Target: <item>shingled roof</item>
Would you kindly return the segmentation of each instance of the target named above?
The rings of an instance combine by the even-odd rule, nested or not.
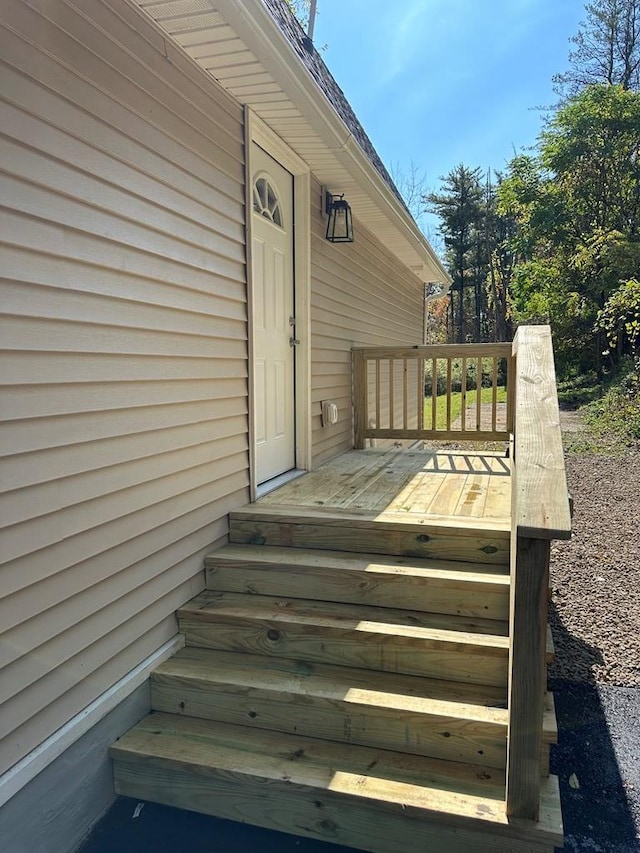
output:
[[[302,62],[314,79],[321,91],[345,124],[373,166],[408,212],[406,204],[389,173],[350,105],[344,93],[327,67],[320,54],[307,37],[298,20],[285,0],[262,0],[269,12],[289,41]]]

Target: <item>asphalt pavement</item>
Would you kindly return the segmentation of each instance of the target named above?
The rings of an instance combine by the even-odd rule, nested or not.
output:
[[[588,684],[563,681],[550,683],[555,700],[559,729],[559,743],[551,752],[551,772],[559,776],[565,836],[565,853],[640,853],[640,689]]]

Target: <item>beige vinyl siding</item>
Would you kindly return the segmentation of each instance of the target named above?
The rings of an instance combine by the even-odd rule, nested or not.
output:
[[[3,0],[0,10],[0,124],[0,221],[1,279],[0,465],[0,772],[5,771],[177,632],[174,611],[203,587],[202,557],[227,535],[227,512],[248,500],[247,371],[243,118],[241,108],[125,1]]]
[[[311,264],[312,398],[313,466],[353,447],[351,368],[351,346],[419,345],[423,343],[423,293],[420,281],[356,220],[354,225],[355,241],[350,244],[331,244],[325,240],[326,222],[312,206]],[[340,418],[337,425],[322,427],[320,413],[323,399],[337,402]],[[316,183],[312,190],[312,198],[320,196],[320,186]],[[394,396],[399,400],[400,387]],[[400,402],[396,411],[402,411]]]

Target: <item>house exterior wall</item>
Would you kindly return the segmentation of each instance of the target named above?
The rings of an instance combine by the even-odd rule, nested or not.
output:
[[[326,220],[322,217],[319,205],[312,205],[311,262],[312,408],[313,466],[353,447],[351,348],[355,346],[410,346],[423,344],[424,310],[422,287],[416,277],[389,252],[369,231],[356,221],[354,226],[355,238],[354,243],[332,244],[325,240]],[[323,427],[321,421],[321,403],[324,399],[337,402],[340,418],[336,425]],[[321,191],[319,183],[314,180],[311,195],[319,200]],[[401,410],[402,404],[399,396],[397,410]]]
[[[228,511],[248,501],[247,348],[244,183],[244,130],[242,109],[125,0],[4,0],[0,7],[2,200],[0,304],[3,315],[0,411],[0,776],[176,634],[175,609],[203,588],[202,556],[226,539]],[[314,466],[352,447],[351,346],[422,343],[422,293],[416,278],[358,222],[355,244],[328,244],[319,205],[312,204],[311,262],[312,416]],[[319,403],[328,398],[339,404],[340,423],[322,428]],[[320,199],[320,184],[313,178],[312,199]]]
[[[3,0],[0,10],[2,210],[2,272],[0,302],[4,316],[0,441],[3,469],[0,491],[0,773],[5,771],[177,632],[174,611],[203,587],[202,556],[227,535],[227,512],[248,500],[247,367],[243,119],[241,107],[177,51],[124,0],[84,3],[61,0]]]
[[[94,824],[109,808],[116,798],[113,783],[113,771],[108,749],[121,735],[149,713],[150,702],[148,681],[130,694],[23,787],[0,808],[0,836],[3,853],[76,853]]]

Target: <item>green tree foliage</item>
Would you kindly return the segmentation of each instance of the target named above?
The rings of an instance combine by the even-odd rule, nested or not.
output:
[[[640,95],[616,85],[593,84],[560,108],[541,135],[540,144],[540,162],[557,186],[570,232],[578,239],[596,229],[618,231],[635,235],[638,231],[640,204],[638,185],[640,177]]]
[[[615,290],[607,300],[603,309],[599,312],[596,323],[596,328],[602,330],[612,351],[619,357],[628,354],[635,358],[640,358],[640,282],[636,279],[631,279]]]
[[[584,87],[596,83],[620,85],[625,89],[639,90],[640,86],[640,0],[598,0],[585,5],[586,20],[582,23],[578,32],[571,40],[574,46],[569,55],[570,69],[566,72],[553,77],[559,95],[572,97],[581,92]]]
[[[515,263],[515,255],[512,244],[516,234],[517,222],[513,215],[499,209],[497,190],[504,178],[499,173],[494,184],[490,170],[485,174],[478,168],[470,168],[461,164],[441,179],[441,190],[422,197],[428,208],[439,216],[445,249],[445,262],[452,277],[449,327],[456,341],[508,340],[511,334],[510,313],[510,285]]]
[[[608,431],[619,434],[624,440],[640,440],[640,281],[635,278],[621,284],[608,298],[596,321],[596,330],[604,335],[610,350],[604,352],[609,357],[618,377],[600,400],[594,401],[587,410],[587,421],[594,431]]]
[[[488,259],[488,267],[486,282],[492,329],[490,337],[498,341],[510,340],[512,332],[511,315],[511,285],[517,260],[515,242],[518,232],[517,218],[511,213],[500,208],[499,201],[499,193],[505,175],[497,173],[495,186],[488,171],[486,180],[485,203],[485,237]]]
[[[537,156],[516,156],[498,190],[498,209],[517,220],[517,229],[510,242],[517,259],[511,283],[515,320],[519,321],[547,321],[554,328],[561,369],[598,367],[603,344],[601,328],[594,334],[596,317],[618,285],[634,276],[640,264],[640,94],[616,85],[593,84],[562,105],[541,134]]]
[[[465,289],[475,287],[476,257],[483,196],[481,181],[481,172],[479,168],[471,169],[460,163],[445,176],[441,177],[441,191],[428,194],[424,200],[440,218],[445,248],[446,262],[453,281],[450,291],[451,295],[451,325],[455,332],[456,342],[464,342],[468,332],[465,307],[466,298]]]
[[[461,165],[444,177],[441,190],[424,198],[441,219],[447,262],[454,281],[451,325],[457,339],[508,339],[513,323],[549,322],[553,330],[560,374],[602,368],[601,355],[614,328],[617,339],[610,356],[613,363],[629,350],[636,351],[635,323],[638,319],[633,306],[640,269],[640,0],[595,0],[586,4],[586,19],[573,41],[569,72],[554,79],[564,99],[547,119],[534,153],[516,155],[493,185],[490,177]]]

